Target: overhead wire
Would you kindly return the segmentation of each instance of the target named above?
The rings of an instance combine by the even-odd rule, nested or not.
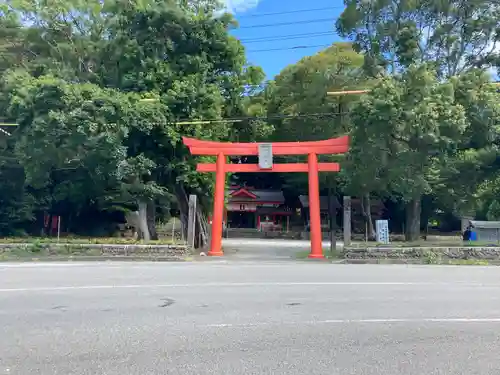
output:
[[[322,44],[320,45],[301,45],[290,47],[273,48],[252,50],[252,49],[247,50],[247,52],[253,52],[251,53],[260,52],[270,52],[274,51],[293,50],[299,49],[320,48],[324,48],[329,47],[333,44]]]
[[[314,37],[325,36],[333,36],[335,32],[331,31],[321,31],[323,32],[318,32],[298,34],[280,35],[266,37],[256,38],[243,39],[239,39],[239,41],[246,44],[253,43],[259,43],[275,41],[287,40],[302,39]]]
[[[247,121],[258,120],[265,120],[288,119],[311,118],[332,117],[342,115],[347,115],[349,112],[325,112],[323,113],[310,113],[290,115],[280,115],[260,116],[256,116],[238,117],[228,118],[209,120],[191,120],[189,119],[176,121],[175,124],[180,125],[198,125],[214,123],[230,122],[235,123]]]
[[[331,17],[329,18],[324,18],[305,20],[292,21],[275,23],[251,25],[239,27],[238,29],[247,29],[264,28],[275,27],[291,25],[304,24],[318,23],[323,22],[331,22],[335,19]]]
[[[247,121],[266,120],[289,119],[311,118],[332,117],[341,115],[345,115],[350,114],[347,112],[321,112],[317,113],[300,113],[292,115],[288,115],[280,114],[282,115],[259,116],[247,116],[207,120],[201,119],[197,120],[193,119],[181,119],[174,122],[174,124],[179,125],[199,125],[215,123],[221,123],[225,122],[238,123]],[[0,131],[8,135],[12,135],[11,134],[0,128]]]
[[[308,12],[323,11],[339,9],[343,9],[346,7],[344,6],[329,6],[331,7],[315,8],[306,9],[287,11],[274,12],[266,13],[259,13],[247,15],[243,15],[239,16],[239,19],[243,19],[254,18],[269,16],[283,15],[290,14],[304,13]]]
[[[240,41],[246,44],[283,41],[319,37],[333,36],[334,34],[333,30],[331,31],[316,31],[308,33],[270,36],[251,38],[241,38]],[[243,26],[241,26],[237,29],[251,29],[268,28],[292,25],[301,25],[325,22],[334,22],[337,17],[331,17],[327,18],[315,18],[303,20],[258,24]],[[343,9],[344,7],[338,6],[330,7],[315,8],[309,9],[296,10],[281,12],[276,12],[251,15],[247,17],[240,17],[240,19],[289,14],[293,14],[323,11],[335,9]],[[314,45],[308,44],[285,47],[259,49],[248,49],[247,51],[252,53],[259,52],[267,52],[316,48],[322,48],[330,46],[332,44],[318,44]]]

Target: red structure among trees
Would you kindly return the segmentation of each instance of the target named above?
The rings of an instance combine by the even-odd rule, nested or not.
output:
[[[196,171],[203,172],[216,172],[216,179],[212,224],[211,247],[208,255],[213,256],[222,256],[222,231],[224,210],[225,178],[227,172],[235,173],[242,172],[309,172],[309,197],[310,217],[311,249],[310,258],[323,258],[320,210],[319,187],[319,179],[318,172],[337,172],[341,169],[338,163],[318,163],[318,154],[340,154],[348,151],[349,143],[349,138],[345,136],[339,138],[309,142],[277,142],[271,144],[272,155],[308,155],[308,163],[271,164],[269,168],[263,168],[257,164],[228,164],[226,160],[228,156],[238,156],[259,155],[259,143],[229,143],[199,140],[185,137],[183,139],[184,143],[189,149],[192,155],[217,156],[217,163],[199,163]]]

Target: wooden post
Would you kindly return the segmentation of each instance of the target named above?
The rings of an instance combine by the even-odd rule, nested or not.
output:
[[[176,219],[174,215],[173,219],[172,232],[172,243],[175,243],[175,231]]]
[[[181,232],[181,242],[182,244],[186,244],[186,242],[184,236],[184,224],[182,220],[180,220]]]
[[[60,240],[61,226],[61,217],[62,216],[58,215],[57,232],[57,241],[59,244]]]
[[[314,153],[309,153],[308,157],[309,175],[309,198],[310,220],[311,250],[308,258],[324,258],[322,246],[321,221],[320,210],[319,187],[318,164],[317,155]]]
[[[336,252],[336,241],[337,243],[336,234],[336,222],[337,204],[338,206],[337,198],[333,194],[332,190],[330,185],[329,190],[328,202],[329,216],[330,220],[329,223],[329,227],[330,251],[332,254]]]
[[[349,196],[344,196],[343,200],[344,204],[344,209],[343,214],[344,212],[343,220],[344,242],[344,246],[349,246],[351,243],[351,197]]]
[[[194,249],[195,245],[196,222],[196,216],[197,196],[195,195],[189,195],[188,214],[188,220],[187,239],[187,243],[189,248]]]

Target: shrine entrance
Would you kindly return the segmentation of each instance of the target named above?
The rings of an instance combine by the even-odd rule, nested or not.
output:
[[[222,256],[222,237],[225,193],[226,173],[291,172],[299,172],[308,173],[309,189],[310,229],[311,247],[310,258],[324,258],[322,246],[319,188],[319,177],[318,172],[337,172],[341,169],[338,163],[318,163],[318,154],[338,154],[347,153],[349,146],[349,140],[348,136],[320,141],[304,142],[244,143],[214,142],[184,137],[183,142],[189,148],[191,155],[208,156],[217,156],[216,163],[198,163],[197,172],[216,172],[215,192],[212,219],[211,247],[207,255],[212,256]],[[273,164],[273,155],[308,155],[308,163]],[[227,156],[248,156],[250,155],[259,156],[259,164],[227,164]]]

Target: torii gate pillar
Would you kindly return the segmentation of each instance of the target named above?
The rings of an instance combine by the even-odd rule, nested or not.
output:
[[[310,230],[311,249],[310,258],[323,258],[321,225],[320,206],[319,185],[318,164],[317,155],[311,152],[308,156],[308,176],[309,188]]]
[[[337,172],[341,169],[338,163],[318,163],[318,154],[340,154],[348,151],[349,138],[345,136],[340,138],[311,142],[281,142],[273,143],[271,147],[273,155],[308,155],[308,163],[274,164],[267,168],[262,168],[257,164],[226,164],[226,156],[253,155],[259,155],[259,148],[257,143],[228,143],[199,140],[183,137],[184,144],[188,146],[192,155],[209,155],[218,156],[215,164],[200,163],[197,167],[197,172],[216,172],[216,177],[212,224],[211,247],[207,255],[214,256],[222,256],[222,234],[225,191],[225,179],[226,173],[251,172],[307,172],[309,183],[310,230],[311,240],[311,247],[310,258],[324,258],[322,246],[319,188],[319,177],[318,172]]]
[[[216,168],[216,176],[213,212],[212,223],[211,246],[210,250],[208,253],[209,256],[223,256],[222,247],[223,218],[224,212],[225,188],[225,180],[226,172],[224,168],[226,163],[226,158],[222,152],[217,155]]]

